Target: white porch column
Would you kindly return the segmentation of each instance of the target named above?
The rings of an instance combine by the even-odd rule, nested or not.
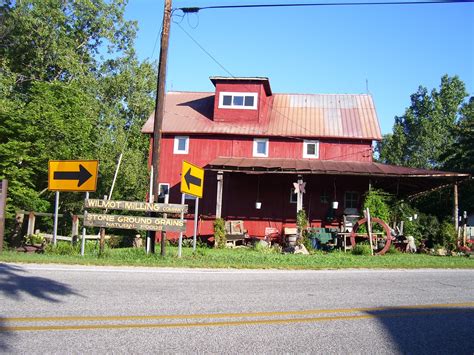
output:
[[[223,188],[223,171],[218,171],[217,176],[217,188],[216,207],[216,218],[221,218],[222,212],[222,208]]]

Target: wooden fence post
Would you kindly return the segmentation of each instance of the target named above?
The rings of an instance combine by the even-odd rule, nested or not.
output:
[[[30,212],[29,214],[28,225],[27,232],[27,236],[29,235],[33,235],[35,230],[35,221],[36,217],[34,212]]]
[[[78,237],[79,233],[79,219],[77,215],[73,215],[72,218],[72,222],[71,239],[71,243],[74,244]]]
[[[6,202],[7,196],[8,180],[4,179],[0,182],[0,252],[2,252],[3,248],[4,235],[5,229],[5,216]]]

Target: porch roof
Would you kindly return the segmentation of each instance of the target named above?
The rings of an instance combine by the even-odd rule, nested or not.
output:
[[[251,173],[299,174],[362,176],[370,178],[373,185],[389,192],[405,195],[413,195],[434,189],[470,178],[470,174],[404,167],[372,162],[337,161],[323,160],[306,160],[261,158],[218,157],[209,163],[205,168],[206,170],[217,171]]]

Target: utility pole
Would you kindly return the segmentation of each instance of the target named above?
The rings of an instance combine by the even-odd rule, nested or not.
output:
[[[159,183],[160,151],[162,127],[164,112],[165,84],[166,80],[166,70],[171,16],[172,0],[165,0],[161,38],[160,55],[158,68],[157,89],[154,118],[153,143],[152,159],[153,173],[153,191],[154,201],[157,202],[159,194]],[[161,255],[165,256],[165,248],[166,236],[165,232],[161,232]],[[155,236],[151,240],[152,247],[151,249],[154,253]]]

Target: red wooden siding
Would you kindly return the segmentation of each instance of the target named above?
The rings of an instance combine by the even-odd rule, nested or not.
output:
[[[267,111],[268,107],[267,102],[267,97],[264,89],[263,84],[253,84],[249,83],[245,84],[241,83],[217,83],[216,88],[214,107],[214,121],[219,122],[262,122],[267,115]],[[219,108],[219,98],[221,92],[232,92],[253,93],[257,93],[257,109],[229,109]]]
[[[174,184],[180,181],[180,176],[182,161],[185,160],[198,166],[204,167],[211,161],[219,156],[226,157],[252,157],[253,153],[253,138],[243,136],[227,137],[205,136],[189,136],[189,154],[173,154],[174,140],[175,135],[165,135],[162,140],[161,144],[160,175],[160,181]],[[324,160],[355,161],[372,161],[371,141],[325,140],[320,140],[319,147],[320,152],[319,159]],[[269,138],[269,158],[303,159],[303,140],[284,138]]]
[[[290,203],[290,190],[296,179],[296,175],[263,174],[258,176],[239,173],[226,173],[224,179],[224,187],[222,215],[229,219],[243,219],[250,234],[256,236],[264,236],[265,227],[275,227],[281,230],[286,225],[295,225],[296,204]],[[180,175],[183,159],[197,166],[204,167],[211,161],[219,156],[252,157],[253,147],[253,139],[245,136],[226,137],[206,136],[189,136],[189,154],[173,154],[174,135],[165,135],[161,142],[160,182],[170,184],[170,203],[180,203]],[[304,196],[304,206],[313,224],[320,225],[328,211],[330,204],[320,202],[321,194],[326,193],[331,202],[334,194],[334,178],[329,176],[309,175],[303,177],[307,184],[307,192]],[[320,140],[320,159],[366,161],[372,161],[370,141],[354,141],[342,142],[338,140]],[[200,210],[199,235],[213,235],[212,223],[215,218],[216,194],[216,172],[206,171],[203,197],[200,201]],[[270,139],[269,157],[302,159],[304,141],[286,138]],[[368,178],[338,177],[336,181],[337,199],[340,203],[339,212],[343,211],[343,198],[345,190],[364,192],[367,188]],[[194,201],[188,200],[190,215],[186,235],[192,235],[192,215],[194,211]],[[257,186],[259,186],[259,199],[262,203],[262,209],[256,211],[255,206],[257,199]],[[176,237],[172,232],[170,238]]]

